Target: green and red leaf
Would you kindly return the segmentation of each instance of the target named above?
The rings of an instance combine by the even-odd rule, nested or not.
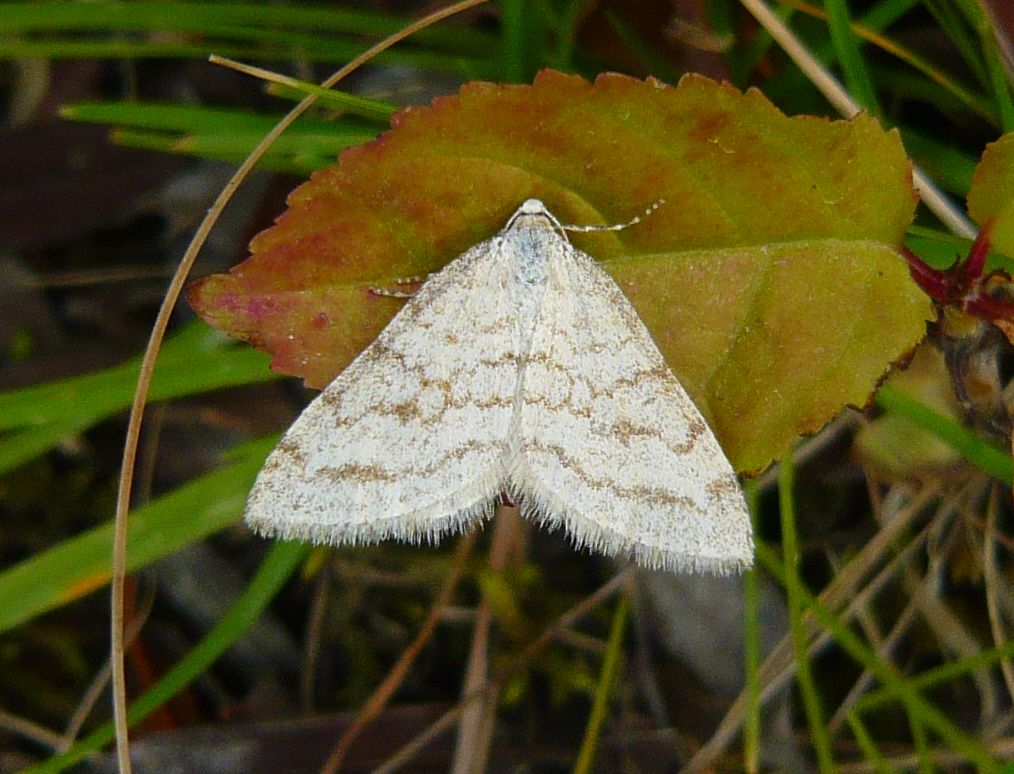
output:
[[[310,386],[323,387],[382,330],[401,302],[370,292],[404,277],[435,271],[469,247],[499,230],[526,197],[539,197],[565,224],[622,223],[660,199],[666,202],[637,226],[619,232],[577,235],[573,241],[605,266],[636,307],[674,371],[708,418],[734,465],[745,472],[763,468],[796,434],[815,431],[847,404],[865,405],[879,378],[920,340],[932,307],[911,280],[897,249],[915,208],[909,165],[896,132],[886,132],[870,117],[835,122],[813,117],[787,118],[757,91],[742,92],[699,76],[686,76],[677,87],[611,74],[592,82],[546,70],[529,86],[473,83],[427,107],[409,108],[394,116],[391,130],[373,142],[342,152],[339,163],[319,172],[290,195],[288,210],[252,243],[252,257],[225,274],[206,278],[192,286],[190,300],[208,322],[271,352],[275,369],[303,377]]]

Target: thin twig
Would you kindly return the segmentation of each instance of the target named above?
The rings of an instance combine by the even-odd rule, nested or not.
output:
[[[465,698],[454,707],[450,709],[423,731],[398,750],[382,764],[374,769],[372,774],[391,774],[414,759],[417,754],[441,734],[453,727],[462,713],[464,703],[479,700],[484,692]]]
[[[209,62],[267,82],[285,86],[302,91],[304,85],[297,79],[262,68],[241,62],[225,57],[212,54],[209,58]]]
[[[962,770],[968,767],[968,761],[961,753],[948,748],[928,749],[924,758],[917,753],[913,753],[884,757],[883,762],[891,772],[897,772],[921,770],[926,761],[937,765],[939,771]],[[1014,754],[1014,739],[1007,738],[991,741],[985,748],[998,760],[1010,759]],[[838,774],[865,774],[880,771],[874,761],[861,761],[852,763],[843,763],[838,765]]]
[[[226,184],[198,228],[171,281],[159,310],[142,360],[128,422],[120,474],[114,527],[111,587],[111,654],[114,715],[118,766],[121,774],[131,774],[123,638],[127,535],[127,517],[130,506],[134,467],[141,425],[156,359],[170,321],[171,315],[195,260],[209,233],[238,187],[276,139],[301,115],[317,101],[317,95],[310,94],[297,104],[255,147]],[[418,31],[453,15],[481,4],[487,0],[461,0],[409,25],[375,45],[340,69],[321,84],[321,88],[330,88],[378,54]]]
[[[397,751],[383,764],[375,769],[373,774],[390,774],[411,761],[418,752],[454,724],[468,705],[483,698],[488,689],[498,693],[504,684],[519,672],[555,638],[559,632],[570,628],[586,615],[607,601],[628,582],[632,570],[628,569],[617,574],[612,579],[561,616],[535,640],[531,643],[512,661],[511,665],[495,678],[486,689],[462,697],[458,704],[439,718],[419,735]]]
[[[300,683],[300,705],[303,713],[310,714],[314,709],[314,686],[320,652],[323,625],[330,600],[330,579],[329,564],[324,565],[315,585],[305,631],[305,640],[302,671]]]
[[[463,697],[480,692],[485,694],[481,701],[469,703],[462,712],[455,751],[451,770],[452,774],[482,774],[485,770],[499,692],[491,687],[489,677],[489,643],[493,618],[492,604],[488,596],[484,594],[479,603],[473,628],[473,637],[462,692]],[[494,573],[502,573],[509,564],[519,542],[521,523],[518,507],[498,504],[494,518],[494,528],[490,551],[489,568]]]
[[[876,677],[866,668],[840,703],[828,723],[829,733],[833,740],[847,719],[848,713],[874,683]],[[914,600],[909,600],[891,628],[877,652],[878,659],[889,661],[891,655],[903,636],[909,631],[915,622],[918,608]]]
[[[60,734],[35,722],[0,709],[0,730],[16,735],[40,745],[55,750],[60,750],[62,739]]]
[[[925,625],[942,646],[941,650],[956,653],[959,657],[972,658],[981,653],[983,646],[977,634],[964,624],[962,619],[942,598],[949,567],[953,565],[952,556],[964,543],[962,531],[956,527],[954,520],[949,513],[946,518],[938,517],[932,523],[935,534],[928,543],[928,562],[922,577],[914,565],[907,567],[902,579],[904,586],[919,607]],[[983,667],[968,674],[976,685],[980,698],[980,718],[989,718],[995,716],[999,699],[993,679],[987,667]],[[972,486],[992,485],[985,476],[976,476],[963,491],[967,492]]]
[[[814,434],[802,439],[798,445],[791,453],[795,466],[800,467],[814,459],[833,444],[837,443],[842,435],[854,432],[860,423],[861,416],[857,411],[847,410]],[[763,492],[777,483],[779,473],[777,461],[759,475],[751,480],[752,484]]]
[[[451,569],[444,581],[415,639],[403,652],[396,663],[359,712],[351,725],[342,736],[322,768],[320,774],[335,774],[355,740],[361,733],[383,710],[403,682],[418,655],[433,635],[445,609],[449,603],[466,567],[467,559],[475,540],[476,533],[473,531],[460,539],[453,559]]]
[[[831,582],[818,598],[818,602],[829,610],[834,611],[851,602],[853,606],[864,603],[864,593],[856,593],[856,589],[869,570],[878,563],[884,554],[939,492],[939,485],[931,484],[924,487],[920,492],[903,510],[896,513]],[[745,690],[735,699],[709,740],[701,747],[683,770],[685,774],[701,771],[708,767],[730,742],[744,720],[747,697]],[[787,635],[768,655],[757,674],[761,690],[759,700],[762,706],[794,673],[791,639]],[[830,639],[830,634],[826,632],[811,645],[811,652]],[[816,629],[812,615],[807,615],[807,626]],[[876,588],[880,575],[864,589]]]
[[[63,752],[69,749],[73,744],[94,707],[102,696],[111,676],[111,664],[108,659],[95,676],[80,700],[76,709],[67,722],[58,751]],[[153,610],[156,597],[156,587],[154,583],[144,586],[140,604],[136,605],[125,636],[125,648],[129,648],[140,633]]]

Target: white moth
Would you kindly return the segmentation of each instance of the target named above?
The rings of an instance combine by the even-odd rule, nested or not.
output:
[[[736,476],[701,414],[668,368],[643,323],[612,279],[586,254],[572,246],[557,220],[539,200],[529,199],[513,215],[499,234],[474,246],[424,283],[376,340],[307,407],[268,458],[249,497],[245,521],[260,534],[330,544],[375,542],[388,538],[431,541],[489,519],[502,492],[520,506],[523,515],[550,527],[563,526],[575,543],[609,555],[624,554],[647,567],[729,573],[751,565],[753,550],[750,520]]]

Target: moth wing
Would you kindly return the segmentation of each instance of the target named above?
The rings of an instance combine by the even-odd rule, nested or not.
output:
[[[376,542],[391,537],[412,541],[433,540],[492,514],[492,499],[503,490],[506,480],[506,445],[517,386],[517,327],[510,293],[502,292],[511,280],[509,265],[501,260],[500,239],[495,237],[472,248],[427,281],[405,305],[379,337],[306,408],[268,458],[247,501],[246,521],[253,529],[267,536],[304,539],[327,544]]]
[[[542,523],[563,525],[576,543],[607,554],[626,554],[647,567],[725,573],[740,570],[752,564],[753,544],[749,515],[736,475],[703,417],[667,365],[636,312],[610,277],[588,256],[563,240],[549,262],[547,285],[522,380],[519,434],[520,454],[515,458],[511,482],[523,500],[523,510]]]

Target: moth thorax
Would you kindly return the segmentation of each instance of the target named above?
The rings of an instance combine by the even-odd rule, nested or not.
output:
[[[514,234],[516,245],[514,276],[517,283],[526,286],[540,286],[545,284],[547,277],[547,255],[557,237],[554,233],[542,227],[530,228],[520,227]]]

